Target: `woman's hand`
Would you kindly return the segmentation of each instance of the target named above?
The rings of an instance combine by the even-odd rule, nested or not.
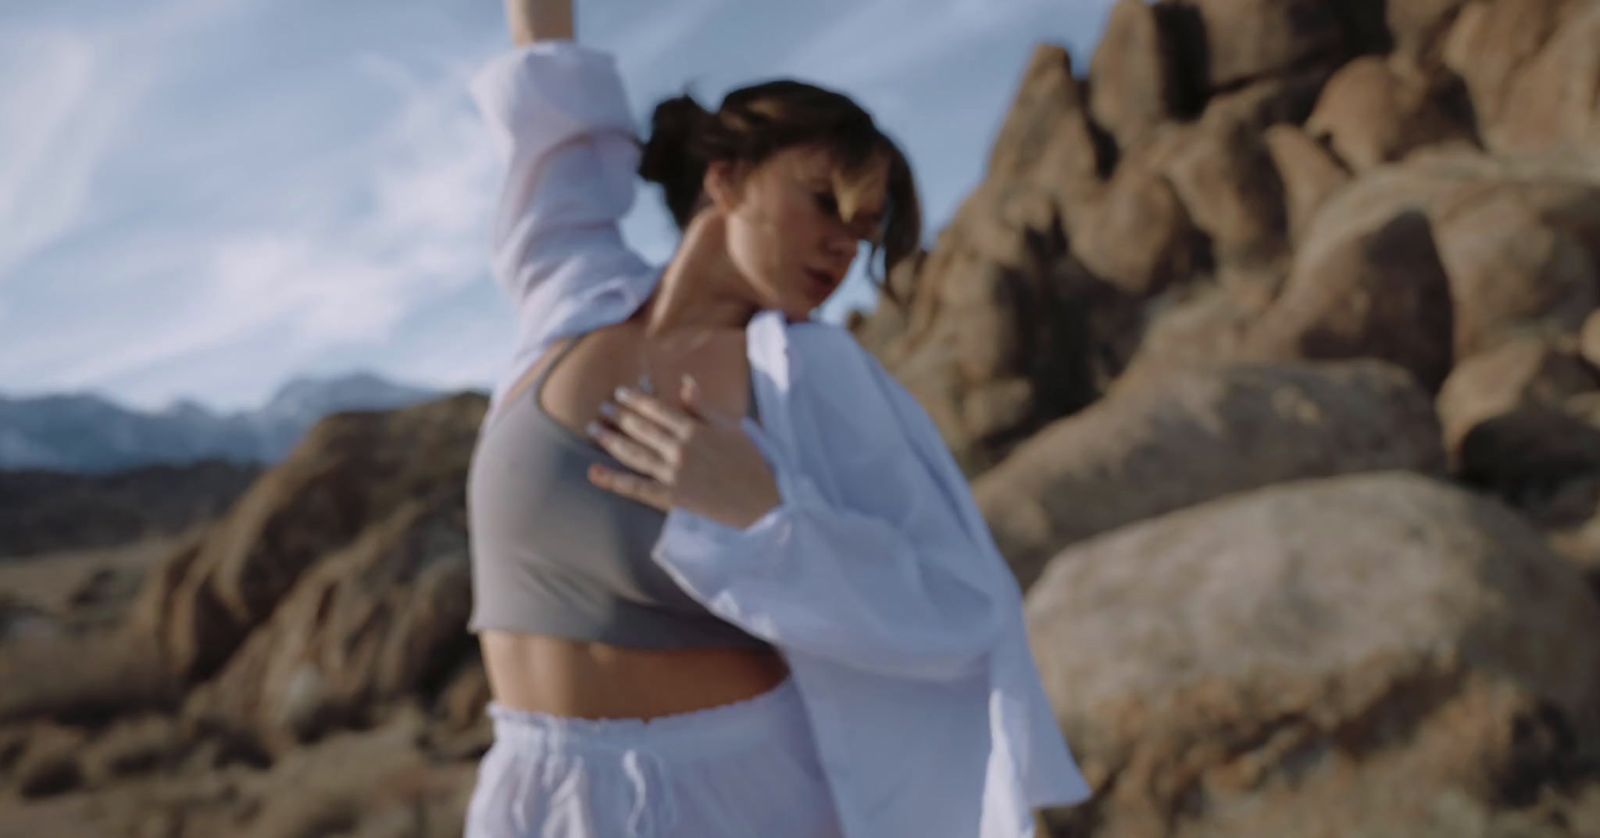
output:
[[[675,506],[741,530],[759,519],[782,501],[773,473],[756,446],[737,424],[701,405],[702,393],[692,378],[685,376],[682,391],[684,409],[675,408],[661,400],[626,387],[617,389],[617,404],[607,402],[601,409],[614,427],[591,422],[589,436],[634,472],[622,472],[599,465],[591,466],[588,477],[597,486],[665,512]]]

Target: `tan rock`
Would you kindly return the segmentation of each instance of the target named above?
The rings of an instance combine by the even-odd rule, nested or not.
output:
[[[1439,49],[1439,42],[1457,16],[1473,0],[1391,0],[1385,5],[1386,21],[1397,51],[1420,58],[1432,58]]]
[[[302,573],[408,499],[462,485],[486,402],[479,394],[465,394],[389,413],[369,412],[337,414],[317,424],[287,460],[265,474],[195,548],[175,554],[141,592],[130,629],[157,637],[173,673],[185,678],[204,678],[221,666],[253,628],[268,616]]]
[[[79,787],[85,781],[79,759],[84,744],[88,739],[88,733],[81,728],[49,724],[42,724],[35,727],[29,736],[26,747],[18,757],[10,772],[12,782],[18,795],[25,798],[41,797],[59,794]]]
[[[1383,359],[1409,370],[1426,389],[1435,391],[1451,367],[1451,300],[1448,280],[1435,249],[1427,218],[1419,212],[1405,212],[1365,229],[1341,223],[1324,211],[1296,254],[1288,285],[1246,341],[1250,357],[1337,359],[1367,357]]]
[[[1456,800],[1487,817],[1513,796],[1528,800],[1559,786],[1600,744],[1600,609],[1574,568],[1551,553],[1537,531],[1496,502],[1415,474],[1361,474],[1266,488],[1111,532],[1060,553],[1028,595],[1025,614],[1039,670],[1074,753],[1100,793],[1092,809],[1051,813],[1051,827],[1094,825],[1103,834],[1197,836],[1461,835]]]
[[[1035,579],[1044,561],[1067,545],[1108,530],[1232,493],[1288,480],[1376,469],[1442,470],[1437,423],[1429,400],[1403,371],[1375,361],[1344,364],[1249,366],[1188,370],[1119,387],[1093,406],[1047,427],[974,482],[973,491],[1000,548],[1025,587]]]
[[[1582,325],[1578,340],[1578,345],[1581,356],[1594,370],[1600,371],[1600,308],[1586,318]]]
[[[1069,254],[1061,214],[1072,188],[1098,189],[1091,167],[1069,177],[1047,147],[1043,162],[1028,157],[1048,144],[1063,115],[1084,119],[1076,106],[1062,109],[1060,93],[1077,89],[1065,69],[1064,51],[1041,48],[995,150],[994,175],[966,199],[931,251],[916,263],[916,276],[898,280],[912,290],[906,302],[883,311],[889,326],[876,324],[877,313],[854,324],[853,332],[870,337],[868,345],[926,409],[960,463],[971,474],[988,467],[1034,428],[1087,402],[1093,391],[1083,352],[1084,330],[1071,325],[1076,314],[1070,304],[1093,280]]]
[[[1566,0],[1487,0],[1466,4],[1445,37],[1442,54],[1446,64],[1464,79],[1479,119],[1480,132],[1491,147],[1500,148],[1500,134],[1509,100],[1519,69],[1537,55],[1558,26]]]
[[[157,772],[177,765],[192,745],[172,718],[160,715],[143,715],[119,720],[108,728],[97,732],[82,750],[78,760],[86,784],[92,787],[103,786],[124,777]]]
[[[1271,292],[1264,288],[1249,294],[1256,286],[1207,283],[1184,288],[1182,294],[1168,294],[1150,306],[1147,313],[1149,322],[1131,360],[1111,388],[1115,390],[1184,370],[1209,367],[1225,361],[1271,361],[1270,357],[1250,355],[1256,349],[1245,342],[1269,307]]]
[[[1192,42],[1185,50],[1190,62],[1184,72],[1202,71],[1209,90],[1218,91],[1246,81],[1283,73],[1314,60],[1331,59],[1346,53],[1348,39],[1335,4],[1321,0],[1167,0],[1175,12],[1189,16],[1189,25],[1179,29]]]
[[[1439,206],[1435,215],[1440,254],[1448,272],[1455,309],[1455,348],[1463,356],[1491,347],[1509,335],[1543,322],[1560,331],[1575,332],[1600,300],[1600,188],[1558,182],[1488,183]]]
[[[1314,215],[1331,194],[1349,182],[1351,175],[1326,149],[1297,126],[1280,124],[1271,127],[1264,133],[1264,141],[1284,188],[1289,231],[1293,240],[1298,241],[1302,238]]]
[[[1007,182],[1025,180],[1045,188],[1071,192],[1099,179],[1100,161],[1087,114],[1085,93],[1072,72],[1071,58],[1065,49],[1050,44],[1035,48],[991,151],[987,174],[991,181]]]
[[[1600,167],[1600,3],[1573,4],[1566,19],[1560,23],[1541,51],[1518,70],[1509,84],[1501,117],[1491,132],[1498,150],[1507,153],[1535,154],[1568,151],[1589,155]]]
[[[1120,0],[1113,7],[1091,63],[1090,111],[1095,121],[1114,137],[1119,147],[1126,148],[1136,143],[1147,133],[1177,112],[1179,94],[1173,46],[1166,42],[1156,8],[1143,0]]]
[[[1570,397],[1600,388],[1600,380],[1582,362],[1575,351],[1541,335],[1524,335],[1459,362],[1441,389],[1437,401],[1447,452],[1458,471],[1475,480],[1500,482],[1542,478],[1549,480],[1570,476],[1571,472],[1600,467],[1600,427],[1592,427],[1565,409]]]
[[[1206,243],[1167,178],[1135,156],[1119,166],[1090,216],[1075,232],[1072,250],[1093,274],[1124,292],[1139,297],[1150,296],[1172,283],[1190,278],[1203,261]]]
[[[1527,330],[1575,331],[1594,305],[1591,275],[1600,254],[1600,172],[1577,161],[1560,158],[1497,158],[1457,149],[1443,152],[1417,152],[1405,161],[1372,170],[1329,197],[1317,213],[1314,238],[1329,242],[1348,241],[1409,211],[1425,212],[1432,223],[1434,246],[1449,278],[1456,358],[1474,354],[1512,333]],[[1315,259],[1316,240],[1307,239],[1296,254],[1296,265]]]
[[[265,746],[282,752],[334,728],[371,722],[371,714],[458,666],[460,639],[470,608],[469,564],[460,491],[440,494],[425,502],[406,502],[386,519],[367,528],[351,546],[326,557],[303,575],[267,622],[255,630],[219,674],[189,695],[184,715],[210,729],[228,729],[257,735]]]
[[[170,704],[180,685],[166,671],[153,638],[143,633],[124,630],[119,627],[78,634],[51,634],[10,639],[0,649],[0,721],[36,719],[102,725],[120,714],[134,713]]]
[[[1184,145],[1174,152],[1164,171],[1195,225],[1211,238],[1217,261],[1242,263],[1269,259],[1283,250],[1286,227],[1283,188],[1260,133],[1246,123],[1223,118],[1203,119]]]
[[[1446,142],[1475,144],[1471,107],[1453,77],[1401,69],[1399,64],[1377,56],[1362,56],[1343,66],[1329,81],[1305,127],[1312,137],[1325,141],[1344,163],[1357,173],[1400,158],[1418,147]]]
[[[1318,63],[1302,69],[1294,69],[1282,75],[1275,75],[1250,82],[1238,88],[1213,94],[1205,103],[1202,119],[1245,125],[1249,130],[1260,131],[1272,125],[1283,123],[1303,124],[1312,112],[1323,87],[1336,69],[1335,65]]]

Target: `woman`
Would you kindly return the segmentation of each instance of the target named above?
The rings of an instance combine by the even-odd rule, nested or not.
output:
[[[780,342],[838,287],[865,241],[890,269],[915,247],[921,233],[916,194],[905,158],[864,111],[839,94],[796,82],[774,82],[734,91],[712,115],[684,96],[660,104],[642,149],[632,137],[629,109],[610,57],[575,43],[571,0],[506,0],[516,51],[490,62],[472,88],[509,170],[496,227],[495,274],[520,304],[521,343],[513,375],[496,388],[468,477],[474,606],[469,628],[479,636],[491,688],[495,743],[482,762],[468,814],[467,836],[810,836],[902,833],[939,806],[898,793],[858,800],[875,783],[845,778],[877,757],[858,751],[874,734],[848,734],[848,723],[890,729],[889,707],[895,719],[945,722],[937,702],[964,716],[947,745],[966,773],[939,770],[909,788],[954,792],[953,834],[998,834],[1004,808],[989,797],[1013,791],[1033,803],[1082,799],[1081,779],[1056,734],[1035,760],[1012,743],[1005,764],[960,754],[989,754],[1045,712],[1031,663],[998,666],[985,654],[1007,638],[1014,654],[1019,600],[971,557],[993,544],[932,520],[918,530],[943,533],[960,567],[940,578],[934,554],[870,515],[871,496],[841,508],[804,480],[828,454],[763,442],[766,419],[794,428],[779,361],[755,369],[757,324]],[[631,204],[635,173],[660,184],[684,237],[669,263],[658,271],[623,246],[615,224]],[[864,595],[863,572],[952,594],[942,602],[923,597],[893,616],[846,607]],[[873,425],[892,435],[879,451],[932,426],[896,391],[879,402],[916,415],[898,422],[887,412]],[[995,671],[1024,686],[1025,718],[984,709]],[[844,356],[833,365],[864,382],[879,374]],[[855,554],[865,544],[894,556],[879,567]],[[941,519],[976,518],[966,504]],[[825,399],[796,397],[792,403],[814,409]],[[896,498],[923,498],[909,482]],[[764,547],[739,558],[734,545]]]

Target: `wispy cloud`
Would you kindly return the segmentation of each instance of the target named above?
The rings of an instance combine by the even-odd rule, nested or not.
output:
[[[0,143],[0,230],[0,282],[14,278],[16,266],[32,254],[56,241],[84,216],[88,203],[90,182],[116,137],[116,129],[141,92],[133,74],[120,76],[113,85],[97,88],[95,78],[107,76],[102,54],[88,38],[60,32],[0,33],[0,76],[11,80],[0,93],[0,125],[8,126],[4,143]]]
[[[510,352],[511,317],[486,271],[488,224],[500,174],[464,88],[477,63],[507,46],[499,6],[360,0],[331,7],[311,0],[162,0],[136,5],[91,2],[0,9],[0,200],[0,392],[93,388],[147,407],[188,395],[229,408],[257,402],[292,374],[359,366],[426,383],[487,386]],[[588,4],[579,8],[583,39],[616,52],[641,122],[653,101],[693,81],[710,105],[729,87],[779,74],[814,79],[856,94],[906,146],[923,182],[930,217],[940,222],[979,174],[986,147],[1034,41],[1092,39],[1108,0],[985,2],[974,0],[818,0],[805,4],[751,4],[735,0],[684,0],[667,11],[628,4]],[[672,226],[647,189],[623,229],[649,258],[665,259],[674,244]],[[872,298],[858,276],[831,314]]]

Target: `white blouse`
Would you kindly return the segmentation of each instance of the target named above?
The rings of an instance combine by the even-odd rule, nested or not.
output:
[[[785,657],[807,712],[846,836],[850,838],[1014,838],[1034,835],[1033,808],[1077,804],[1092,794],[1056,723],[1028,644],[1018,584],[995,546],[960,470],[921,405],[842,327],[816,322],[791,323],[777,310],[758,313],[745,332],[761,422],[742,421],[777,476],[782,502],[742,531],[680,509],[671,510],[651,557],[708,610],[778,647]],[[542,41],[496,57],[474,76],[470,89],[508,169],[495,223],[492,270],[519,309],[519,340],[512,368],[493,390],[491,415],[508,388],[554,341],[626,319],[651,293],[662,274],[626,247],[616,223],[632,204],[639,156],[626,95],[611,55],[570,41]]]

